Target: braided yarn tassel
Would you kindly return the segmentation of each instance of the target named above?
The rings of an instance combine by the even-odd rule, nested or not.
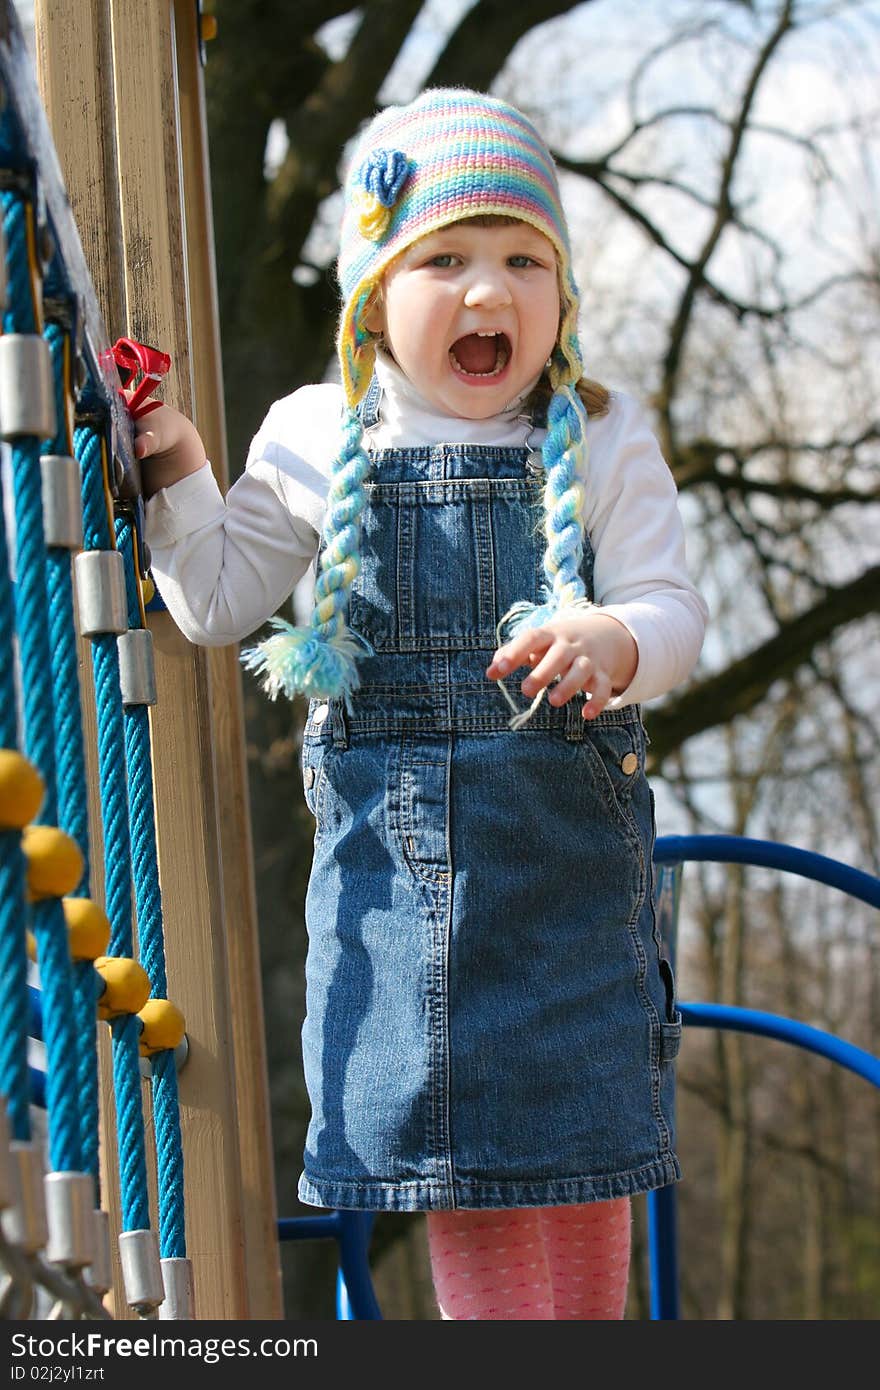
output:
[[[583,554],[583,483],[578,475],[586,460],[586,410],[574,387],[566,384],[555,391],[548,410],[548,430],[542,449],[546,480],[544,492],[545,529],[547,544],[543,562],[545,581],[541,589],[541,602],[520,601],[512,605],[499,621],[495,634],[499,645],[523,631],[541,627],[564,610],[591,608],[593,603],[587,598],[580,570]],[[498,680],[498,685],[514,713],[509,723],[510,729],[518,729],[528,723],[546,693],[546,687],[540,690],[528,708],[521,712],[503,682]]]
[[[275,634],[242,653],[242,664],[261,678],[263,688],[272,700],[281,692],[290,698],[297,694],[324,699],[347,695],[359,685],[357,658],[374,653],[367,641],[348,627],[346,617],[351,586],[360,569],[360,539],[370,461],[363,445],[362,425],[356,411],[347,408],[343,420],[343,444],[332,468],[323,535],[325,546],[321,556],[321,571],[315,584],[315,604],[308,627],[296,627],[277,617],[271,620]]]

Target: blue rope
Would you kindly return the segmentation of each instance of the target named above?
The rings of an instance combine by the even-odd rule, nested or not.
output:
[[[100,979],[91,960],[77,960],[72,963],[74,1005],[80,1036],[78,1063],[79,1090],[78,1095],[79,1122],[82,1171],[91,1174],[94,1184],[96,1207],[100,1205],[101,1194],[99,1152],[99,1089],[96,1023],[96,994],[100,984]]]
[[[47,580],[60,826],[76,840],[83,857],[83,874],[74,896],[90,896],[90,857],[86,776],[70,552],[65,547],[47,547]],[[80,1142],[83,1169],[94,1177],[96,1206],[100,1204],[99,1125],[99,1084],[95,1013],[96,975],[90,960],[72,962],[74,1008],[79,1042],[77,1058]],[[59,325],[50,323],[43,332],[52,358],[57,428],[55,437],[46,442],[45,452],[66,457],[72,451],[72,442],[68,436],[66,367],[68,359],[68,337]]]
[[[129,786],[132,850],[140,959],[151,980],[151,997],[167,999],[167,991],[161,895],[158,870],[153,797],[153,775],[148,712],[146,706],[127,706],[124,717]],[[179,1116],[177,1074],[172,1051],[163,1051],[152,1058],[152,1083],[158,1171],[158,1203],[160,1254],[163,1258],[186,1257],[183,1158]],[[116,543],[124,559],[128,624],[131,629],[142,627],[132,523],[129,518],[116,519]]]
[[[29,1091],[27,1060],[28,987],[24,927],[26,918],[24,857],[20,846],[20,831],[1,830],[0,835],[0,1019],[0,1093],[5,1096],[12,1137],[22,1142],[30,1140]]]
[[[150,1225],[147,1189],[139,1059],[140,1020],[131,1014],[117,1016],[111,1021],[114,1088],[116,1103],[122,1227],[123,1231],[146,1230]]]
[[[108,955],[131,957],[133,949],[131,910],[130,849],[126,784],[119,754],[124,745],[119,679],[118,651],[113,634],[100,634],[92,639],[92,659],[96,698],[98,730],[98,754],[104,842],[106,911],[112,926]]]
[[[180,1133],[177,1071],[173,1050],[163,1050],[152,1058],[154,1110],[156,1125],[156,1146],[158,1171],[160,1175],[159,1192],[159,1228],[160,1254],[162,1258],[185,1258],[186,1252],[183,1153]]]
[[[9,563],[2,478],[0,473],[0,747],[16,750],[18,743],[17,699],[15,675],[15,651],[14,598]]]
[[[48,547],[47,552],[47,577],[56,748],[58,779],[59,821],[62,828],[76,840],[83,856],[84,870],[76,895],[87,896],[90,877],[85,757],[82,727],[70,552],[62,547]],[[66,333],[56,324],[48,324],[44,333],[52,358],[58,428],[55,438],[47,442],[45,452],[63,456],[69,455],[72,445],[67,433],[66,414],[65,355]]]
[[[105,905],[111,926],[110,955],[132,957],[133,951],[130,841],[127,779],[121,766],[125,741],[116,638],[111,634],[98,634],[91,643],[97,715],[100,794],[105,856]],[[124,1231],[150,1228],[139,1063],[140,1020],[130,1014],[112,1020],[114,1090],[116,1102],[122,1225]],[[109,549],[113,547],[105,497],[101,437],[88,425],[74,430],[74,446],[82,474],[84,544],[87,549]]]
[[[27,1021],[28,1017],[27,964],[24,933],[27,914],[25,895],[25,863],[18,830],[2,830],[0,834],[0,1021],[0,1093],[5,1096],[13,1139],[25,1142],[31,1138],[27,1057]],[[14,601],[9,565],[2,482],[0,478],[0,747],[16,750],[18,740],[14,642]]]
[[[46,790],[40,814],[42,824],[57,825],[57,803],[53,709],[44,692],[44,674],[51,667],[47,621],[46,549],[44,540],[39,445],[37,439],[16,439],[11,448],[17,548],[15,604],[22,678],[26,753],[42,775]],[[77,1041],[66,925],[61,900],[54,898],[35,903],[32,917],[40,967],[47,1065],[50,1164],[55,1171],[80,1171],[81,1160],[77,1100]],[[20,193],[5,190],[2,195],[7,253],[8,300],[3,331],[10,333],[32,333],[36,330],[29,270],[25,205]]]
[[[114,634],[99,634],[91,640],[91,648],[98,723],[98,755],[104,847],[105,905],[111,928],[110,955],[131,956],[133,951],[131,885],[131,851],[128,820],[128,792],[119,754],[124,747],[124,737],[117,644]],[[74,443],[82,474],[84,548],[109,550],[113,548],[104,491],[101,439],[90,426],[75,430]]]
[[[79,462],[82,479],[84,550],[111,549],[112,544],[103,479],[103,465],[101,437],[89,425],[74,430],[74,444],[75,454]]]
[[[131,815],[132,860],[136,902],[140,959],[151,980],[152,997],[167,998],[161,899],[156,850],[151,749],[147,706],[125,706],[124,718]],[[117,546],[123,558],[126,585],[127,617],[129,629],[140,629],[142,625],[131,521],[121,517],[116,523]]]

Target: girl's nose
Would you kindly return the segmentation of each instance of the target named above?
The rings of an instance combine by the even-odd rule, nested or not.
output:
[[[512,302],[506,278],[500,271],[483,268],[475,270],[466,290],[464,300],[466,307],[498,308],[504,306]]]

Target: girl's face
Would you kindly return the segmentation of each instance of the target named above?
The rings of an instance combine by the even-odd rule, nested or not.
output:
[[[556,343],[559,329],[560,305],[555,249],[549,239],[530,225],[520,222],[488,227],[464,221],[430,233],[399,256],[383,277],[381,298],[364,316],[367,329],[382,332],[387,346],[399,366],[429,404],[442,413],[463,418],[486,419],[500,412],[539,377]]]

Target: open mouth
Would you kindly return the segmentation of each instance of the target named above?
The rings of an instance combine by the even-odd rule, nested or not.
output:
[[[455,373],[477,381],[488,381],[501,375],[509,362],[511,354],[511,344],[506,335],[500,332],[489,331],[468,334],[458,339],[449,350],[449,358]]]

